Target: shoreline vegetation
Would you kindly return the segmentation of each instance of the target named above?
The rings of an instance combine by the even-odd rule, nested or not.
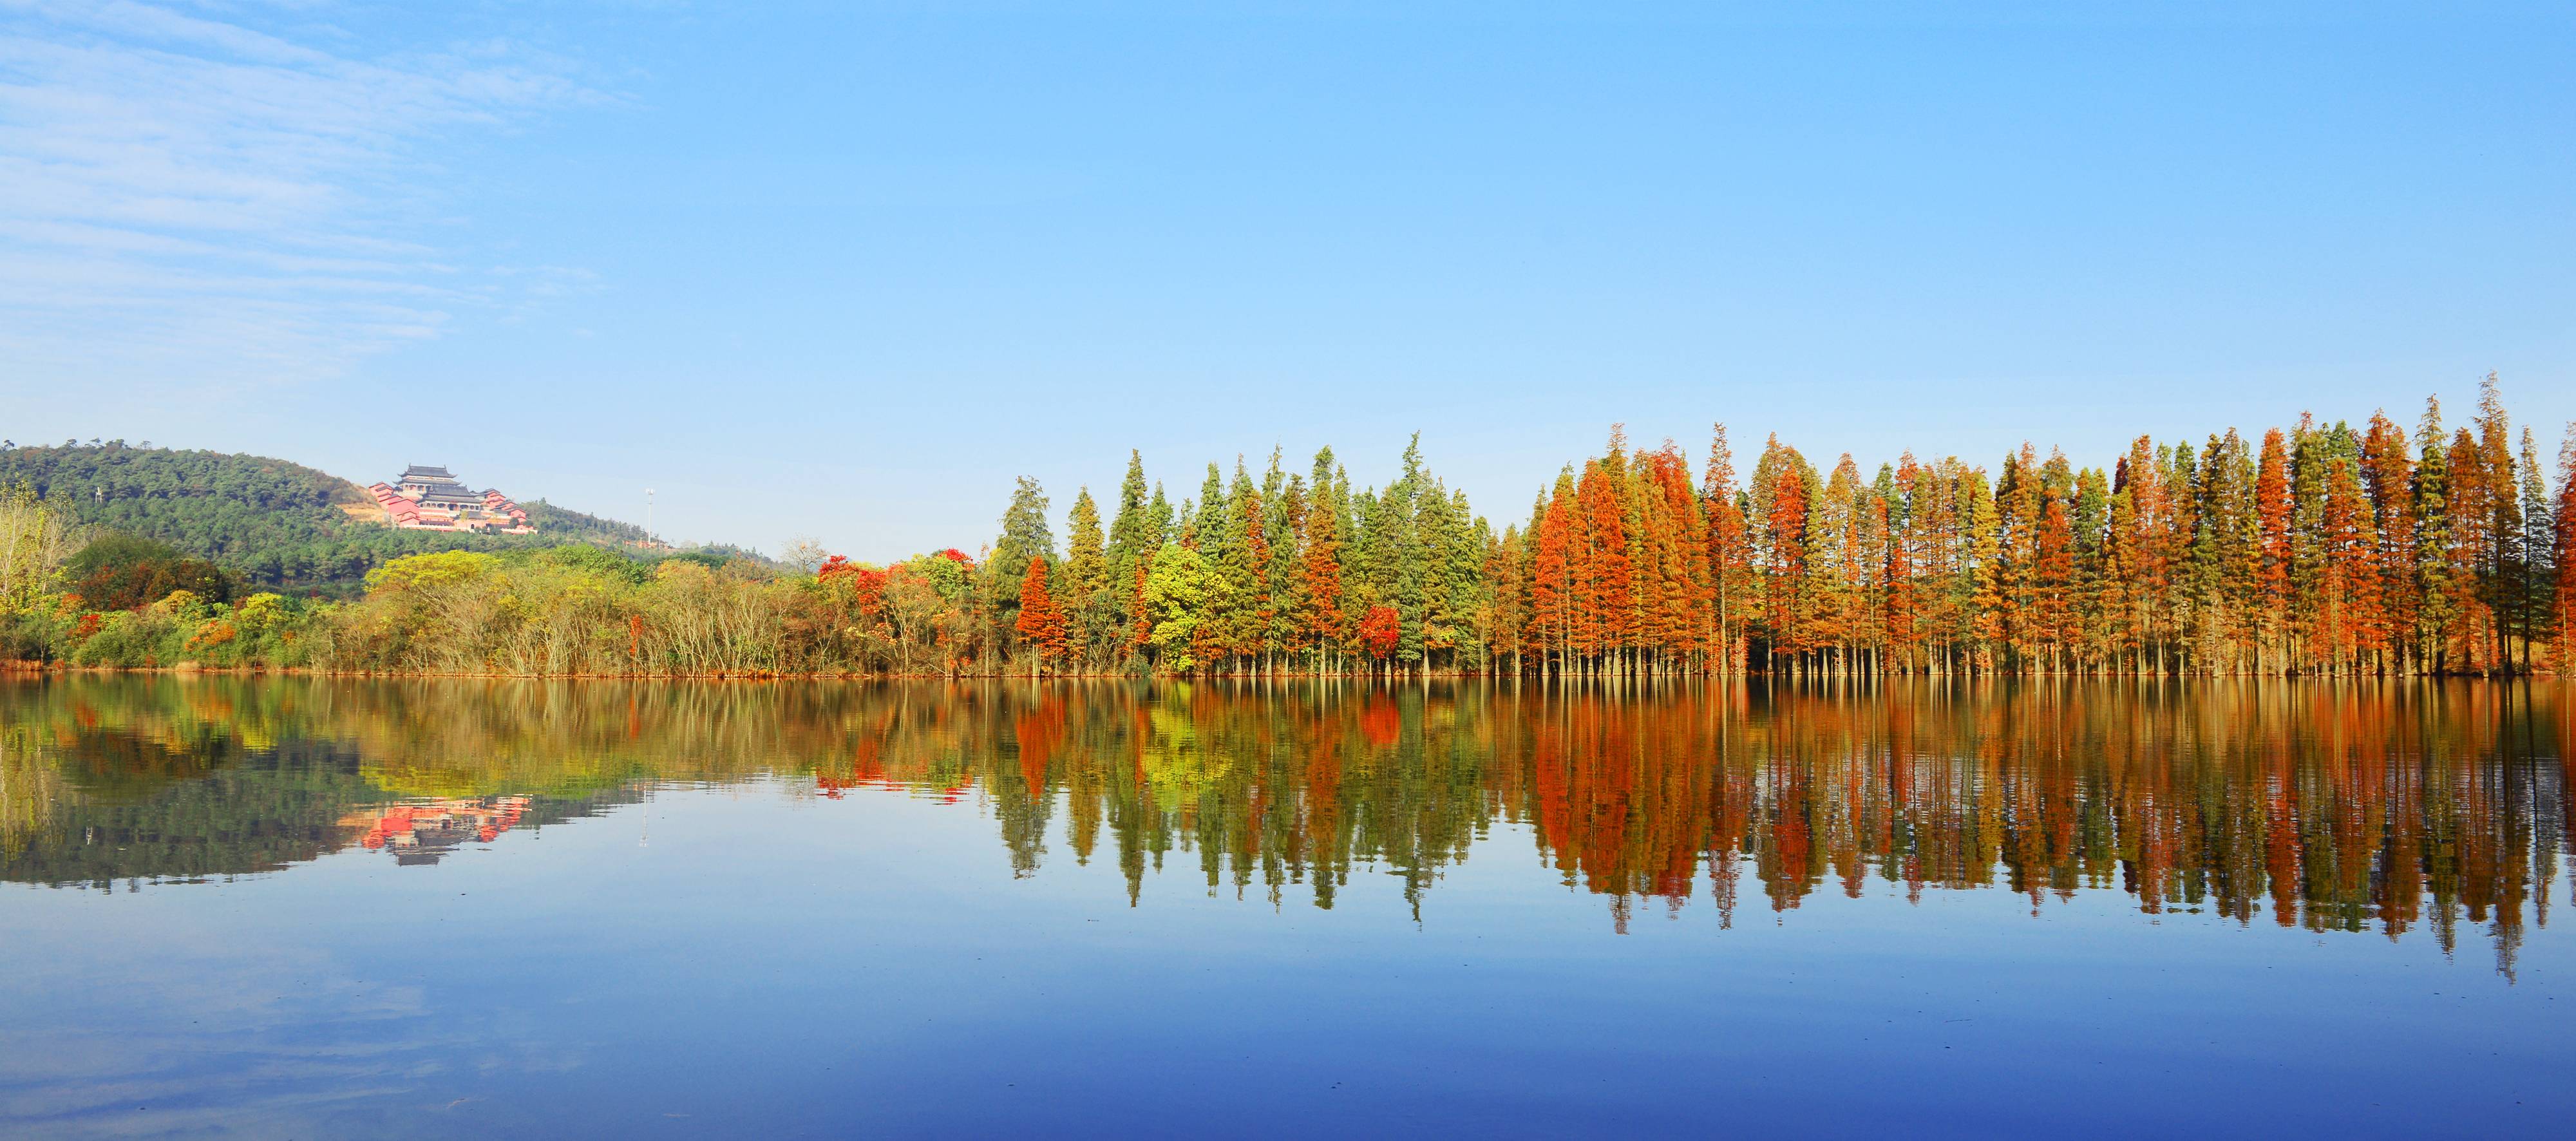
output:
[[[1615,428],[1603,453],[1563,468],[1521,521],[1498,529],[1423,465],[1417,435],[1387,486],[1357,488],[1328,447],[1304,471],[1209,464],[1197,495],[1174,500],[1133,452],[1108,513],[1082,488],[1058,546],[1045,490],[1022,477],[995,540],[974,556],[954,547],[879,567],[798,544],[781,563],[717,552],[643,552],[588,545],[412,553],[375,564],[352,599],[245,589],[245,575],[204,555],[83,522],[78,501],[23,485],[0,490],[0,657],[20,670],[143,669],[378,675],[638,678],[1227,677],[2137,676],[2524,676],[2564,672],[2556,650],[2576,634],[2576,425],[2560,447],[2553,492],[2530,427],[2515,433],[2491,374],[2471,423],[2449,430],[2431,400],[2411,432],[2379,413],[2360,426],[2311,418],[2251,440],[2231,428],[2196,446],[2141,438],[2106,467],[2082,467],[2026,444],[1995,468],[1905,455],[1866,478],[1848,453],[1824,470],[1773,437],[1740,480],[1722,423],[1696,462],[1673,443],[1635,450]]]

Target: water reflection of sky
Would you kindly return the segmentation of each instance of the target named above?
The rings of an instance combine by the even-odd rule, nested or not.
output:
[[[1306,890],[1269,891],[1256,840],[1243,885],[1224,861],[1211,890],[1200,851],[1205,802],[1160,842],[1135,814],[1153,798],[1105,796],[1097,840],[1083,856],[1067,787],[1033,830],[996,842],[1034,802],[1014,748],[958,783],[940,769],[827,772],[779,771],[712,779],[598,782],[507,794],[456,783],[315,824],[357,838],[398,818],[457,841],[435,865],[406,865],[360,840],[329,843],[278,871],[103,891],[1,885],[0,1132],[576,1135],[923,1132],[1173,1135],[1468,1130],[1514,1136],[1771,1129],[1810,1133],[1905,1132],[2534,1133],[2572,1108],[2562,1075],[2576,1055],[2559,1014],[2568,956],[2542,912],[2559,864],[2528,878],[2512,976],[2500,973],[2492,939],[2329,927],[2277,923],[2266,897],[2241,918],[2203,900],[2149,911],[2117,874],[2065,890],[1962,889],[1826,870],[1787,908],[1749,870],[1724,917],[1704,860],[1682,901],[1631,892],[1622,935],[1607,881],[1654,883],[1656,847],[1614,828],[1641,857],[1618,865],[1595,785],[1567,784],[1582,814],[1469,812],[1465,858],[1389,860],[1411,845],[1364,843],[1327,910]],[[2544,825],[2556,788],[2529,774],[2490,781],[2524,867],[2564,846]],[[2291,764],[2332,825],[2368,803]],[[1427,766],[1395,767],[1419,794],[1334,801],[1364,814],[1431,796]],[[1216,795],[1231,787],[1204,761],[1148,760]],[[1167,844],[1137,892],[1120,836]],[[476,817],[520,795],[519,818],[485,838]],[[1805,819],[1866,817],[1847,790]],[[2234,783],[2183,785],[2219,816]],[[1746,805],[1776,818],[1784,784]],[[2233,836],[2269,842],[2259,811]],[[2008,800],[1970,821],[2028,815]],[[1432,713],[1402,709],[1412,740]],[[1036,787],[1065,780],[1058,756]]]

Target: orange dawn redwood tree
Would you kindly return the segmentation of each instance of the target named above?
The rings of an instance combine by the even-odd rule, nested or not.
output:
[[[1340,546],[1334,514],[1327,504],[1318,503],[1306,512],[1303,537],[1304,550],[1300,565],[1301,630],[1319,664],[1342,643],[1344,632],[1340,602],[1343,592],[1340,559]]]
[[[1021,583],[1020,611],[1015,624],[1017,632],[1026,643],[1036,648],[1042,661],[1052,663],[1061,662],[1066,656],[1068,630],[1066,620],[1049,593],[1047,561],[1042,558],[1032,558]]]

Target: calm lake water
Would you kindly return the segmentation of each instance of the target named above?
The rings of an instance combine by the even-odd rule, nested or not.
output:
[[[2554,917],[2574,813],[2560,742],[2576,730],[2576,702],[2554,685],[2073,684],[1779,689],[1756,683],[1585,692],[1501,686],[729,685],[73,677],[0,686],[0,1135],[412,1136],[1633,1134],[2556,1135],[2576,1113],[2576,958]]]

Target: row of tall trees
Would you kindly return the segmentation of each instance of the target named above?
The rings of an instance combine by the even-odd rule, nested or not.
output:
[[[1197,495],[1174,504],[1159,483],[1148,483],[1141,456],[1133,454],[1107,519],[1086,487],[1068,512],[1069,541],[1059,554],[1047,523],[1049,502],[1035,481],[1021,480],[984,570],[992,650],[1053,671],[1294,672],[1394,669],[1473,670],[1487,666],[1496,631],[1486,568],[1495,537],[1460,493],[1424,468],[1417,438],[1404,451],[1398,476],[1384,487],[1356,488],[1329,447],[1317,453],[1308,471],[1289,471],[1276,451],[1257,477],[1239,458],[1230,476],[1211,463]]]
[[[1825,470],[1774,436],[1741,474],[1721,423],[1697,462],[1671,442],[1641,451],[1615,430],[1604,453],[1563,469],[1521,522],[1497,531],[1422,465],[1417,438],[1386,488],[1355,489],[1328,448],[1306,472],[1209,468],[1198,496],[1173,504],[1132,453],[1107,529],[1087,488],[1069,512],[1070,542],[1058,553],[1042,488],[1023,478],[981,580],[978,661],[1060,672],[1486,672],[1616,675],[1754,671],[1809,674],[1998,673],[2357,675],[2526,673],[2555,667],[2549,652],[2576,631],[2576,433],[2560,447],[2553,495],[2534,432],[2513,427],[2490,375],[2471,421],[2451,428],[2431,400],[2410,430],[2380,413],[2359,426],[2310,418],[2252,439],[2231,428],[2196,443],[2140,438],[2103,468],[2024,446],[1994,468],[1907,454],[1867,475],[1847,453]]]

